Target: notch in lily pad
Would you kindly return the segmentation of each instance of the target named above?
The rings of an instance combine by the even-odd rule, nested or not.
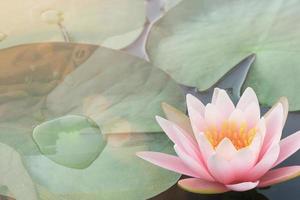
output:
[[[74,115],[68,115],[48,121],[41,124],[34,128],[33,133],[33,138],[38,146],[41,153],[53,161],[61,165],[72,168],[78,169],[82,169],[86,168],[91,165],[94,160],[98,158],[98,157],[106,146],[106,140],[99,127],[96,123],[89,118],[84,116]]]

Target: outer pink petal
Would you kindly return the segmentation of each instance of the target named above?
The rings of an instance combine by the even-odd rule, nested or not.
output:
[[[227,192],[228,190],[225,186],[219,183],[215,182],[210,182],[199,179],[193,178],[187,178],[189,179],[184,179],[179,181],[178,184],[181,188],[190,192],[204,194],[214,194]]]
[[[227,160],[223,157],[217,154],[215,154],[209,158],[207,164],[211,175],[219,182],[224,184],[228,184],[235,180],[235,173],[233,169],[232,170],[232,166],[228,160]]]
[[[193,177],[198,177],[198,174],[195,173],[186,166],[181,160],[181,159],[175,156],[157,152],[139,152],[138,151],[137,156],[153,164],[166,169],[169,170],[182,174]]]
[[[283,125],[285,124],[289,110],[289,108],[288,99],[285,97],[281,97],[272,107],[265,115],[266,118],[273,110],[278,104],[282,104],[284,113]]]
[[[249,105],[252,103],[256,103],[255,104],[259,105],[259,103],[256,95],[252,88],[248,87],[244,92],[239,101],[236,107],[236,108],[240,109],[244,111],[247,107]]]
[[[258,180],[260,177],[264,175],[267,171],[271,169],[273,165],[276,161],[278,157],[280,148],[279,147],[278,143],[277,145],[273,145],[266,153],[262,159],[247,173],[247,180],[254,181]]]
[[[218,93],[217,91],[217,96],[214,103],[217,107],[220,111],[221,110],[225,117],[229,117],[230,115],[233,111],[235,107],[232,101],[228,95],[225,90],[221,89],[219,89]]]
[[[186,98],[188,110],[192,109],[196,111],[203,116],[204,116],[205,108],[205,107],[201,101],[197,98],[194,96],[190,94],[187,94]]]
[[[181,149],[176,145],[174,145],[174,148],[177,154],[180,158],[186,165],[187,166],[194,172],[198,175],[197,177],[202,179],[210,181],[214,181],[214,180],[207,170],[202,161],[198,160],[196,160],[192,157],[187,154]]]
[[[266,187],[275,184],[283,182],[297,177],[300,176],[300,166],[288,166],[290,167],[285,167],[272,170],[266,173],[260,180],[259,188],[260,187]]]
[[[196,143],[194,139],[187,133],[185,133],[185,131],[179,128],[176,124],[158,116],[157,115],[156,119],[159,124],[164,131],[172,141],[176,144],[180,146],[188,152],[190,152],[190,150],[192,147],[194,151],[196,147]]]
[[[193,137],[193,131],[190,123],[190,119],[182,112],[179,110],[178,110],[172,106],[166,103],[162,103],[161,106],[165,114],[167,119],[175,123],[183,129]]]
[[[299,150],[300,146],[300,131],[297,132],[287,137],[280,141],[280,152],[277,160],[275,164],[273,165],[275,166],[279,164],[293,154],[297,151]]]
[[[182,149],[196,160],[202,160],[202,157],[197,145],[196,142],[194,142],[190,143],[186,138],[182,132],[183,130],[178,127],[174,127],[174,130],[177,134],[178,138],[180,141],[180,143],[175,144],[181,147],[179,148],[183,148]]]
[[[202,115],[202,114],[195,110],[191,107],[189,107],[188,110],[189,115],[191,123],[191,124],[194,134],[198,134],[199,132],[203,132],[205,130],[206,126],[205,120],[204,119]]]
[[[270,114],[266,116],[265,120],[266,124],[266,133],[261,153],[260,152],[260,157],[262,157],[265,153],[271,146],[271,144],[275,144],[279,143],[282,133],[283,126],[282,124],[284,116],[283,106],[280,102],[270,113]]]
[[[288,115],[289,110],[289,106],[288,99],[285,97],[281,97],[279,100],[280,103],[282,104],[284,112],[283,127],[285,123]]]
[[[234,191],[240,191],[238,192],[250,190],[254,188],[258,185],[259,181],[255,181],[257,182],[244,182],[236,184],[234,184],[226,185],[227,188]]]
[[[244,115],[246,119],[248,126],[248,127],[252,127],[251,128],[255,126],[258,122],[260,118],[260,109],[259,104],[258,104],[254,102],[250,104],[245,108],[244,113]]]

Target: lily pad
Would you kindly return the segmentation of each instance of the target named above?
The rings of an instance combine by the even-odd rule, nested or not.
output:
[[[63,32],[67,33],[71,41],[76,42],[83,42],[95,44],[101,44],[104,40],[114,36],[125,34],[134,31],[143,27],[145,20],[145,6],[143,0],[91,0],[87,1],[75,0],[58,0],[44,1],[28,0],[24,1],[20,0],[13,0],[11,1],[1,1],[0,6],[5,12],[2,13],[0,19],[1,28],[0,35],[0,48],[9,47],[16,45],[37,42],[63,41],[65,40]],[[130,43],[131,38],[124,38]],[[136,12],[131,12],[133,10]]]
[[[83,200],[100,199],[106,200],[117,199],[130,199],[135,200],[146,199],[164,191],[177,182],[179,175],[152,165],[143,161],[134,154],[139,151],[149,150],[173,153],[172,144],[164,133],[141,133],[137,134],[129,134],[127,140],[121,146],[109,144],[95,161],[87,168],[79,170],[66,167],[55,163],[41,155],[29,155],[25,157],[27,168],[37,185],[38,191],[38,195],[48,197],[43,199]],[[114,139],[122,140],[123,134]]]
[[[52,160],[60,164],[68,167],[81,169],[87,167],[97,158],[104,148],[106,144],[105,138],[104,138],[98,125],[94,123],[91,119],[83,116],[68,115],[66,116],[51,120],[43,123],[34,128],[33,133],[33,137],[39,148],[43,154]]]
[[[293,0],[284,1],[278,0],[273,1],[261,0],[248,1],[244,0],[237,1],[233,0],[226,1],[218,0],[214,1],[206,0],[183,0],[156,23],[151,31],[147,46],[150,59],[154,64],[167,72],[180,83],[191,86],[195,86],[202,90],[209,88],[238,62],[252,53],[256,53],[256,61],[251,70],[245,85],[253,87],[258,95],[262,104],[271,105],[281,96],[287,96],[290,102],[290,110],[300,110],[300,103],[298,74],[300,73],[298,54],[300,50],[299,27],[295,26],[300,19],[300,2]]]
[[[36,191],[32,180],[28,173],[23,164],[22,159],[19,154],[19,153],[9,146],[2,143],[0,143],[0,154],[2,161],[0,167],[0,175],[1,179],[0,180],[1,189],[1,194],[12,197],[16,199],[33,200],[37,200]]]
[[[122,52],[96,46],[70,43],[42,43],[18,46],[0,51],[0,142],[8,145],[18,153],[23,161],[29,177],[33,182],[35,190],[25,185],[26,190],[17,190],[22,194],[35,194],[39,200],[52,200],[62,199],[66,200],[115,199],[146,199],[158,194],[176,183],[180,175],[151,165],[136,157],[136,151],[152,150],[169,153],[174,153],[171,143],[156,124],[154,116],[163,114],[159,104],[164,101],[182,109],[184,108],[184,98],[179,87],[166,73],[147,62]],[[54,143],[59,152],[76,154],[82,152],[87,152],[96,146],[95,142],[74,140],[74,135],[62,134],[58,141],[55,134],[48,138],[44,136],[42,127],[51,125],[49,130],[53,128],[67,128],[67,123],[59,126],[56,124],[68,119],[70,115],[78,115],[90,118],[100,127],[107,140],[107,145],[99,155],[73,158],[65,155],[49,158],[49,154],[53,149],[45,149]],[[72,125],[76,134],[81,128],[82,117],[77,124]],[[14,197],[17,193],[12,191],[8,185],[8,189]],[[34,142],[32,135],[34,131],[34,138],[40,146]],[[83,143],[79,150],[75,148]],[[5,190],[0,190],[6,195]],[[88,142],[91,146],[87,147]]]

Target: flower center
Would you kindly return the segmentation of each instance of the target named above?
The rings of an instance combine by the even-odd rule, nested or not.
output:
[[[257,131],[255,127],[253,128],[248,128],[248,127],[247,123],[242,123],[237,125],[235,122],[230,121],[226,121],[222,123],[221,127],[217,128],[216,126],[209,126],[204,133],[205,133],[206,138],[208,139],[210,143],[213,147],[215,149],[221,141],[225,138],[226,138],[230,139],[232,143],[235,147],[238,150],[242,148],[246,147],[250,145]]]

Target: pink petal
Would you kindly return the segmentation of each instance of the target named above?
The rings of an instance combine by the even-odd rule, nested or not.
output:
[[[238,125],[243,124],[241,123],[245,123],[247,122],[244,114],[241,110],[237,109],[234,109],[234,110],[229,117],[229,120],[236,123]]]
[[[175,156],[157,152],[139,152],[135,154],[137,155],[137,156],[153,164],[166,169],[169,170],[182,174],[193,177],[197,177],[198,175],[188,168],[181,160],[181,159]]]
[[[204,180],[193,178],[187,178],[189,179],[184,179],[179,181],[178,184],[181,188],[187,191],[195,193],[206,194],[214,194],[227,192],[228,190],[225,186],[219,183],[215,182],[209,182]]]
[[[244,113],[244,115],[246,119],[248,126],[249,127],[251,128],[255,126],[258,122],[260,118],[260,109],[259,104],[258,104],[254,102],[250,104],[245,108]]]
[[[284,113],[283,125],[283,127],[285,123],[288,115],[289,110],[289,106],[288,99],[285,97],[281,97],[279,100],[280,103],[282,104]]]
[[[253,150],[254,149],[259,145],[260,141],[259,140],[253,141],[257,143],[259,144],[253,144],[251,144],[255,146],[251,146],[238,150],[237,151],[229,139],[226,138],[222,140],[222,141],[217,147],[216,151],[216,155],[222,158],[227,161],[230,166],[231,173],[234,174],[234,179],[230,180],[232,181],[239,180],[243,180],[243,179],[248,172],[254,165],[258,157]],[[229,172],[225,172],[223,173],[227,173]]]
[[[254,188],[258,185],[259,181],[255,181],[257,182],[244,182],[236,184],[226,185],[227,188],[234,191],[240,191],[238,192],[250,190]]]
[[[191,144],[186,138],[182,132],[183,130],[178,127],[173,126],[174,130],[177,133],[178,139],[181,142],[177,143],[174,143],[181,147],[186,153],[187,153],[195,159],[198,160],[202,160],[202,157],[197,145],[196,144],[194,141]]]
[[[249,149],[252,153],[253,157],[254,156],[252,161],[255,163],[257,163],[261,149],[263,143],[263,139],[265,134],[265,126],[264,119],[262,118],[257,125],[257,130],[258,130],[250,145],[249,146],[242,149],[241,150],[245,149]]]
[[[233,144],[232,143],[230,139],[226,138],[224,138],[218,145],[216,149],[216,154],[217,154],[227,160],[231,160],[237,153],[237,151]]]
[[[195,135],[197,142],[199,146],[200,151],[202,155],[203,160],[206,164],[209,157],[210,158],[215,152],[215,151],[209,142],[206,137],[203,133],[200,133]]]
[[[245,176],[249,171],[254,166],[257,159],[257,157],[251,149],[252,148],[242,148],[244,149],[240,149],[232,159],[230,162],[232,170],[234,171],[235,180],[243,180]]]
[[[261,137],[261,149],[262,147],[266,133],[266,125],[264,117],[262,117],[258,122],[256,126],[257,132],[258,133],[260,133]]]
[[[213,91],[212,99],[211,103],[214,104],[216,104],[217,97],[220,90],[219,88],[214,88],[214,93]]]
[[[205,180],[214,181],[214,180],[210,174],[208,172],[205,166],[204,166],[202,161],[198,160],[196,160],[192,157],[187,154],[181,149],[176,145],[174,145],[174,148],[177,154],[180,158],[185,164],[187,166],[196,174],[197,174],[197,177]]]
[[[280,141],[280,152],[277,160],[275,164],[273,165],[275,166],[281,163],[282,162],[297,151],[299,150],[300,146],[300,131],[297,132],[287,137]]]
[[[263,133],[259,131],[259,133],[258,131],[253,139],[252,143],[247,147],[245,148],[249,148],[252,151],[255,158],[255,164],[258,161],[259,155],[263,141],[263,134],[265,133]]]
[[[262,157],[267,150],[271,147],[271,144],[275,144],[279,143],[282,133],[282,128],[283,128],[282,124],[284,115],[283,107],[281,103],[280,103],[266,116],[265,120],[266,126],[266,133],[261,153],[260,152],[260,157]]]
[[[194,134],[196,134],[200,132],[203,132],[205,130],[206,126],[205,120],[204,119],[202,115],[202,114],[197,111],[192,108],[194,107],[188,107],[188,111],[191,123],[191,124]]]
[[[285,97],[281,97],[272,107],[265,115],[266,118],[274,109],[278,104],[282,104],[283,108],[284,115],[283,122],[283,127],[286,121],[289,110],[289,108],[288,99]]]
[[[231,166],[230,162],[223,157],[217,154],[215,154],[209,158],[207,163],[210,173],[217,181],[221,183],[228,184],[235,180],[235,176],[234,175],[235,173],[233,169],[232,168],[232,164]]]
[[[256,140],[253,141],[252,146],[247,147],[239,150],[236,150],[236,149],[232,143],[228,138],[224,138],[218,146],[217,145],[216,151],[216,155],[227,161],[233,174],[234,174],[234,180],[230,180],[232,181],[237,180],[242,180],[248,172],[254,165],[256,161],[258,156],[258,152],[256,148],[258,148],[261,142],[259,136],[260,135],[258,135]]]
[[[190,94],[187,94],[186,98],[188,110],[192,109],[194,110],[203,116],[204,116],[205,108],[205,107],[201,101],[197,98],[194,96]]]
[[[247,180],[255,181],[259,179],[262,176],[269,170],[271,169],[273,165],[276,161],[278,157],[280,148],[279,147],[278,143],[277,145],[273,145],[265,154],[263,158],[247,173]]]
[[[222,110],[222,113],[226,116],[224,117],[229,117],[230,115],[233,111],[235,107],[232,101],[228,95],[225,90],[221,89],[219,89],[218,93],[217,91],[217,96],[214,102],[214,105],[220,110]]]
[[[161,105],[163,110],[165,114],[167,119],[175,123],[183,129],[193,137],[193,131],[190,123],[190,119],[182,112],[178,110],[172,106],[166,103],[162,103]]]
[[[255,104],[259,105],[259,103],[256,95],[252,88],[248,87],[244,92],[239,101],[236,107],[236,108],[240,109],[244,111],[247,107],[249,105],[252,103],[256,103]]]
[[[196,143],[194,139],[187,133],[183,130],[179,128],[176,124],[158,116],[157,115],[156,119],[159,124],[164,131],[170,139],[171,140],[176,144],[180,146],[188,152],[195,151],[196,147]]]
[[[260,187],[265,187],[279,183],[295,178],[299,176],[300,176],[300,166],[288,166],[290,167],[285,167],[272,170],[266,173],[260,180],[259,188]]]
[[[205,121],[208,126],[213,126],[220,127],[221,125],[224,121],[226,119],[222,113],[215,105],[211,104],[207,104],[205,108]]]

